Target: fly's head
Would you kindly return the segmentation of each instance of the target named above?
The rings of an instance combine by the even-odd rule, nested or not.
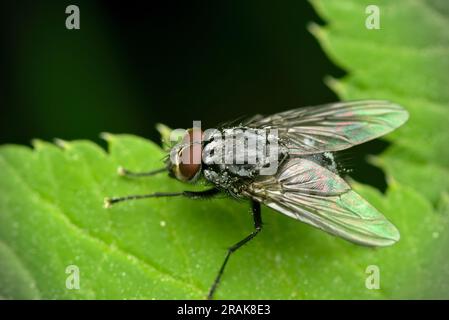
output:
[[[170,151],[170,153],[166,163],[170,176],[184,182],[193,182],[197,180],[201,174],[202,160],[202,139],[203,133],[199,128],[188,129],[181,142],[174,146]]]

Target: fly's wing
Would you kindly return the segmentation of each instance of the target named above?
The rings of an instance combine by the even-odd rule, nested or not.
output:
[[[343,102],[312,107],[306,107],[282,112],[266,117],[256,117],[245,124],[254,128],[277,129],[280,141],[288,148],[290,154],[303,155],[331,151],[338,151],[377,138],[390,132],[402,125],[408,118],[408,112],[400,106],[387,101],[371,100]]]
[[[293,218],[355,243],[368,246],[388,246],[399,240],[400,236],[397,228],[364,199],[351,189],[349,185],[339,176],[314,162],[303,158],[290,158],[279,169],[277,174],[272,176],[262,176],[248,186],[245,193],[250,197],[265,204],[275,210]]]

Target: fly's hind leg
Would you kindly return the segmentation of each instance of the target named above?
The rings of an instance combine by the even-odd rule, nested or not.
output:
[[[220,281],[228,261],[231,254],[254,238],[257,234],[261,231],[262,227],[261,210],[260,203],[253,200],[251,200],[252,210],[252,215],[253,217],[255,230],[250,234],[243,239],[232,246],[228,250],[224,260],[220,269],[211,287],[207,297],[208,299],[212,299]]]

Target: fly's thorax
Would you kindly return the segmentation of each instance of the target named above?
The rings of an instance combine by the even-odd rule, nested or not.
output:
[[[245,127],[237,127],[213,131],[213,132],[204,135],[203,152],[203,172],[204,178],[218,187],[238,196],[241,192],[242,187],[247,183],[262,174],[265,169],[274,167],[274,171],[270,174],[275,174],[279,161],[283,156],[272,145],[278,146],[276,140],[274,144],[270,137],[270,132],[262,129],[256,129]]]
[[[215,167],[208,167],[202,171],[205,179],[209,182],[213,184],[218,188],[234,196],[234,197],[238,197],[241,195],[241,191],[247,179],[243,179],[231,174],[225,170],[221,170]]]
[[[203,133],[199,128],[194,128],[188,130],[180,143],[173,147],[170,152],[168,167],[170,174],[180,181],[191,182],[196,181],[199,177],[201,173],[202,161],[201,162],[202,152],[202,147]]]
[[[253,177],[260,174],[261,170],[278,163],[283,151],[278,144],[277,138],[273,136],[271,132],[264,129],[259,129],[244,127],[237,127],[218,130],[216,130],[209,135],[205,135],[205,139],[203,153],[203,163],[208,166],[213,166],[217,168],[221,171],[226,171],[234,175],[241,177]]]

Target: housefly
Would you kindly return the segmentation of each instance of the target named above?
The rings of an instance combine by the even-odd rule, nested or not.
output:
[[[247,199],[251,202],[254,231],[230,247],[208,294],[208,299],[212,298],[220,281],[229,258],[235,251],[254,238],[262,229],[261,204],[288,216],[359,245],[378,247],[393,245],[401,237],[395,226],[351,188],[339,175],[333,159],[332,153],[372,140],[393,131],[407,121],[409,113],[400,106],[387,101],[366,100],[362,101],[340,102],[311,107],[305,107],[278,113],[266,117],[258,115],[249,119],[204,132],[197,128],[186,131],[183,139],[172,147],[164,168],[152,172],[137,173],[121,168],[120,174],[130,176],[146,176],[168,171],[169,175],[178,180],[191,183],[203,179],[211,188],[201,191],[162,192],[105,199],[105,206],[128,200],[145,198],[182,196],[194,199],[209,198],[221,193],[229,194],[233,197]]]

